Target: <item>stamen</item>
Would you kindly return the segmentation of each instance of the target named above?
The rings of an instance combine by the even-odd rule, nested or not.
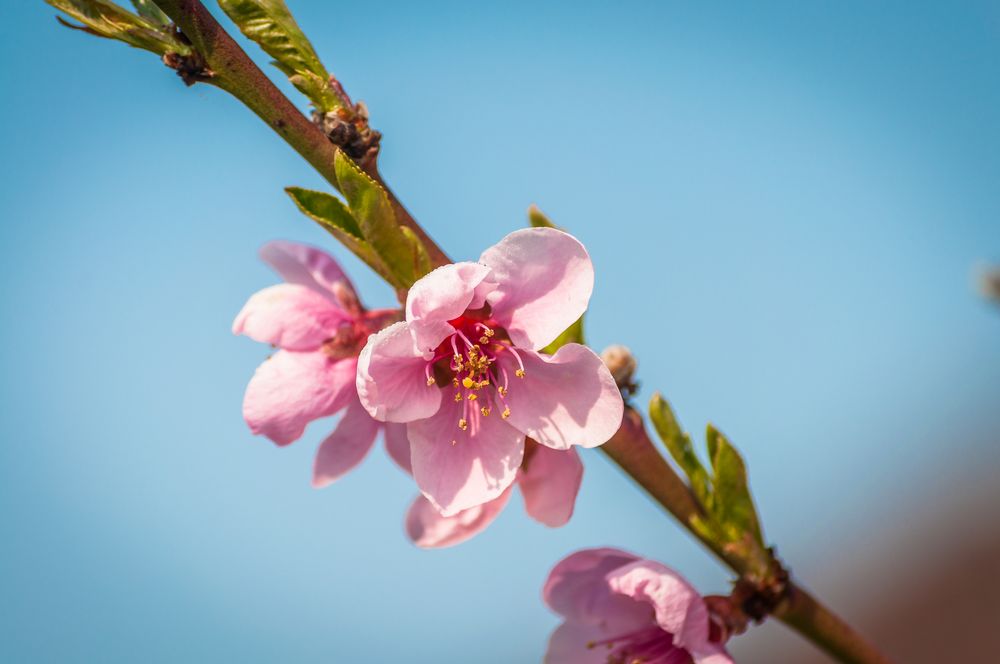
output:
[[[472,389],[476,383],[472,378],[467,376],[461,381],[463,386],[467,389]]]
[[[501,418],[505,420],[510,417],[511,411],[509,407],[510,406],[505,406],[504,410],[501,414]]]
[[[525,374],[525,370],[518,368],[520,369],[515,370],[515,376],[519,378],[524,378]]]
[[[485,417],[489,416],[491,411],[490,408],[486,407],[482,407],[481,410],[482,415]]]
[[[523,378],[525,374],[524,366],[522,361],[519,355],[515,349],[511,346],[506,346],[507,350],[513,355],[519,365],[519,369],[515,371],[515,375],[520,378]]]
[[[471,393],[467,395],[468,400],[473,401],[477,399],[478,397],[476,394],[472,393]]]
[[[461,402],[462,400],[462,395],[460,392],[456,392],[454,396],[454,401],[457,402]]]
[[[465,418],[461,418],[458,423],[458,427],[465,432],[468,428],[468,422]]]

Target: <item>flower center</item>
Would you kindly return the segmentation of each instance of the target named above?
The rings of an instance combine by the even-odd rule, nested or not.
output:
[[[588,649],[603,647],[608,648],[607,664],[692,664],[693,661],[687,651],[674,645],[672,635],[664,631],[658,625],[650,625],[629,633],[586,644]]]
[[[428,386],[451,384],[454,389],[453,400],[463,404],[462,414],[457,423],[459,429],[474,435],[479,426],[480,417],[489,417],[495,410],[499,410],[501,419],[508,419],[511,411],[506,399],[511,384],[509,373],[497,360],[506,352],[518,363],[513,376],[522,379],[525,375],[523,362],[505,331],[491,320],[481,320],[465,316],[448,321],[455,331],[439,345],[433,357],[424,367]]]

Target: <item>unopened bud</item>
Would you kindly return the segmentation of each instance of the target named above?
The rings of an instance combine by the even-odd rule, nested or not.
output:
[[[630,393],[634,391],[636,387],[633,377],[637,369],[637,361],[628,348],[622,345],[612,345],[603,350],[601,358],[610,371],[619,388]]]

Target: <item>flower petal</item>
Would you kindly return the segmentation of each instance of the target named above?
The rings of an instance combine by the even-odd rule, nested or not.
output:
[[[696,652],[692,653],[695,664],[735,664],[735,661],[721,646],[713,645],[711,652],[705,652],[700,654]]]
[[[357,294],[351,282],[344,271],[332,257],[320,249],[303,244],[287,241],[272,241],[263,246],[259,252],[260,258],[274,269],[286,282],[305,286],[314,290],[335,301],[348,311],[353,312],[360,310]]]
[[[417,497],[407,513],[405,521],[407,534],[416,546],[423,548],[440,548],[452,546],[465,541],[482,531],[501,513],[509,500],[513,487],[508,487],[499,497],[486,503],[461,511],[451,517],[445,517],[422,495]]]
[[[551,635],[546,653],[543,660],[543,664],[607,664],[608,660],[607,650],[603,648],[588,647],[589,644],[607,637],[607,632],[598,625],[569,621],[559,626]]]
[[[460,262],[439,267],[417,281],[409,290],[405,308],[407,321],[425,320],[430,321],[447,321],[458,317],[464,313],[471,303],[478,288],[490,273],[489,268],[478,263]]]
[[[482,254],[479,261],[493,269],[492,279],[499,285],[486,299],[491,306],[493,318],[505,328],[516,345],[537,350],[546,346],[581,316],[586,309],[593,289],[594,273],[592,262],[585,248],[576,238],[559,230],[548,228],[531,228],[513,232]]]
[[[233,322],[233,334],[243,334],[255,340],[289,350],[315,350],[327,339],[335,336],[339,323],[350,320],[350,316],[330,300],[316,291],[297,284],[279,284],[259,291],[250,297]]]
[[[575,449],[560,451],[529,441],[530,451],[519,478],[519,486],[524,497],[526,511],[531,517],[545,525],[552,527],[558,527],[566,524],[572,516],[576,497],[582,481],[583,466]]]
[[[252,432],[257,435],[264,435],[279,445],[286,445],[299,438],[310,421],[332,414],[344,406],[353,393],[356,362],[354,358],[333,361],[322,352],[299,352],[280,350],[260,365],[247,386],[243,406],[243,415]]]
[[[531,438],[544,445],[557,449],[567,449],[571,446],[595,447],[609,440],[620,427],[624,410],[622,397],[610,373],[599,357],[590,349],[578,344],[567,344],[551,357],[530,351],[520,351],[525,373],[524,378],[510,378],[506,400],[511,411],[508,422]],[[509,375],[513,375],[518,365],[507,352],[499,359]]]
[[[414,477],[420,490],[444,516],[452,516],[463,510],[485,503],[497,497],[515,480],[524,452],[524,436],[499,417],[497,413],[485,418],[474,406],[464,415],[464,403],[447,398],[442,400],[439,411],[430,418],[410,423],[408,428]],[[459,420],[467,416],[468,426],[465,431],[459,428]]]
[[[441,400],[441,390],[435,385],[428,385],[425,370],[428,361],[416,345],[407,322],[398,322],[371,336],[359,356],[356,383],[360,400],[372,417],[380,421],[397,422],[407,422],[428,417],[438,410]]]
[[[677,572],[655,561],[639,560],[609,572],[606,578],[611,591],[648,604],[653,608],[657,624],[665,631],[673,635],[675,645],[693,652],[715,649],[709,640],[709,616],[707,608],[699,593]]]
[[[393,461],[405,472],[412,475],[412,468],[410,458],[410,445],[407,437],[405,424],[393,423],[386,422],[383,427],[384,443],[388,454]]]
[[[595,548],[578,551],[561,560],[550,572],[543,589],[543,601],[554,611],[572,621],[577,621],[593,624],[601,624],[618,616],[625,617],[626,613],[637,622],[650,622],[653,612],[647,607],[641,607],[643,611],[635,611],[636,603],[611,592],[605,577],[614,570],[638,560],[638,556],[613,548]]]
[[[316,488],[322,488],[331,484],[357,466],[368,453],[372,446],[380,425],[379,421],[373,420],[356,397],[347,406],[343,415],[333,432],[321,443],[315,459],[312,485]]]

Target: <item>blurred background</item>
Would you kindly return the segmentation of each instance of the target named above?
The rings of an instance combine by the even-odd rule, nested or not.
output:
[[[661,389],[697,439],[711,420],[745,452],[768,537],[799,579],[902,662],[985,661],[1000,647],[1000,519],[1000,309],[976,292],[977,270],[1000,259],[1000,8],[992,2],[552,3],[424,3],[287,0],[324,59],[384,134],[381,170],[402,199],[453,257],[470,258],[524,222],[532,201],[588,245],[598,270],[587,330],[592,345],[628,344],[640,360],[638,405]],[[8,5],[0,54],[2,180],[0,184],[0,412],[4,442],[0,449],[0,660],[7,662],[538,662],[557,620],[538,599],[547,570],[563,555],[588,545],[617,545],[676,567],[707,593],[727,592],[727,575],[597,452],[585,454],[586,476],[573,522],[554,532],[532,522],[515,503],[486,533],[454,549],[427,552],[410,546],[400,525],[415,488],[379,451],[342,482],[320,492],[309,488],[312,454],[333,423],[315,422],[303,440],[283,450],[249,434],[239,412],[244,386],[269,349],[229,333],[231,320],[251,293],[278,280],[255,257],[265,241],[282,237],[322,245],[342,259],[369,305],[391,305],[390,289],[293,208],[281,187],[324,185],[297,155],[236,101],[205,85],[188,89],[150,54],[59,27],[53,9],[36,0]],[[776,622],[733,642],[738,661],[770,664],[828,661]]]

